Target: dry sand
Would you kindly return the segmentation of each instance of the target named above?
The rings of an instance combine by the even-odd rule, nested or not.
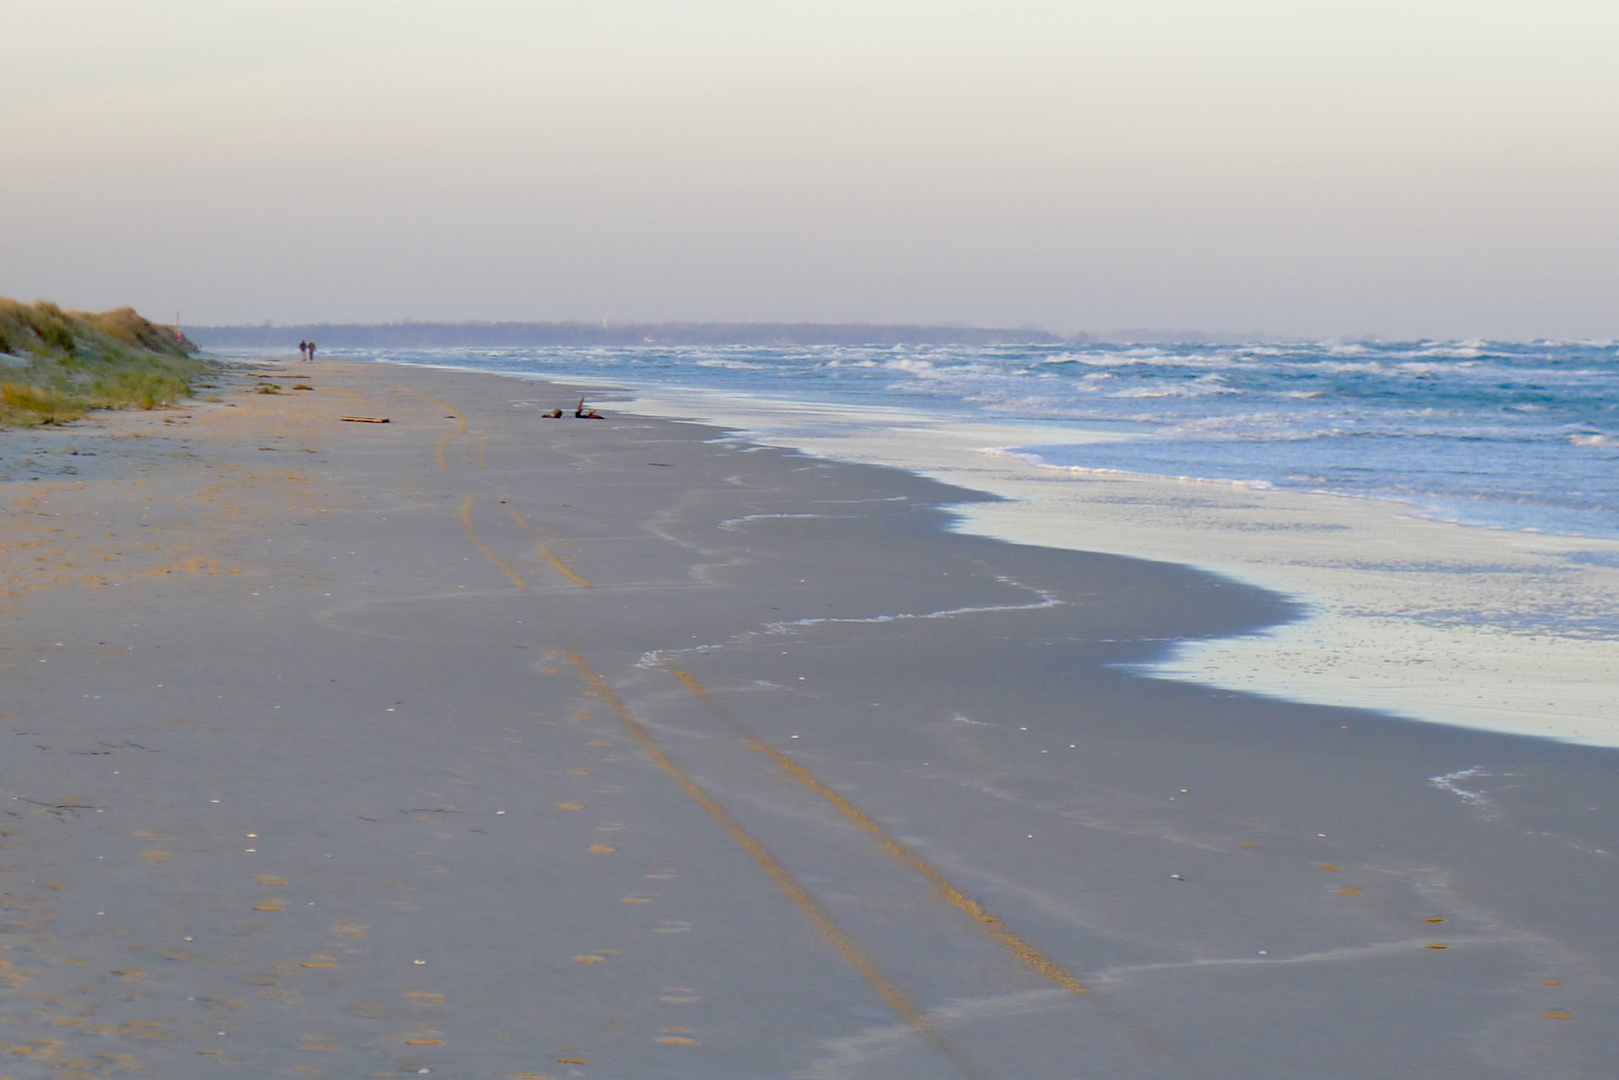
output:
[[[370,365],[288,363],[241,370],[209,405],[0,436],[0,680],[0,996],[0,1075],[738,1078],[1107,1077],[1592,1077],[1610,1072],[1616,1044],[1616,752],[1145,679],[1131,672],[1184,642],[1253,630],[1291,614],[1281,598],[1185,567],[959,535],[942,506],[974,497],[905,472],[815,460],[667,421],[542,419],[536,404],[568,405],[571,393],[488,376]]]

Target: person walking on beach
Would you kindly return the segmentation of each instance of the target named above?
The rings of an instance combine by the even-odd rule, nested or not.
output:
[[[300,340],[299,346],[298,346],[301,356],[304,360],[308,360],[308,353],[309,343],[305,340]]]
[[[307,360],[312,361],[314,358],[316,351],[316,344],[312,339],[307,342]]]

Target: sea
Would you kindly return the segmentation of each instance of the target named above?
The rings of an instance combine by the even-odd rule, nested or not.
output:
[[[326,355],[477,369],[654,390],[707,390],[777,400],[908,409],[940,419],[1113,429],[1132,438],[1003,446],[1034,464],[1212,481],[1398,502],[1410,513],[1478,527],[1619,539],[1619,344],[1609,342],[1420,341],[1261,343],[1234,345],[825,346],[456,348],[411,350],[331,349]]]

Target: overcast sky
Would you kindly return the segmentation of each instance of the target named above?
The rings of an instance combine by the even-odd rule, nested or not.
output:
[[[1611,0],[1064,0],[797,2],[693,0],[0,0],[0,294],[94,310],[124,304],[187,322],[629,319],[945,322],[1100,331],[1134,327],[1264,332],[1287,336],[1619,337],[1619,4]]]

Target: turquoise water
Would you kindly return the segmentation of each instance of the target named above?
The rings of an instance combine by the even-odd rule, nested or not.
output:
[[[707,389],[825,403],[900,406],[947,417],[1121,425],[1145,437],[1099,444],[1018,447],[1019,451],[1048,464],[1249,482],[1279,488],[1402,500],[1418,513],[1489,527],[1619,538],[1619,348],[1610,343],[1298,343],[1210,346],[683,347],[405,350],[332,349],[330,356],[454,366],[551,377],[611,381],[629,387]]]

